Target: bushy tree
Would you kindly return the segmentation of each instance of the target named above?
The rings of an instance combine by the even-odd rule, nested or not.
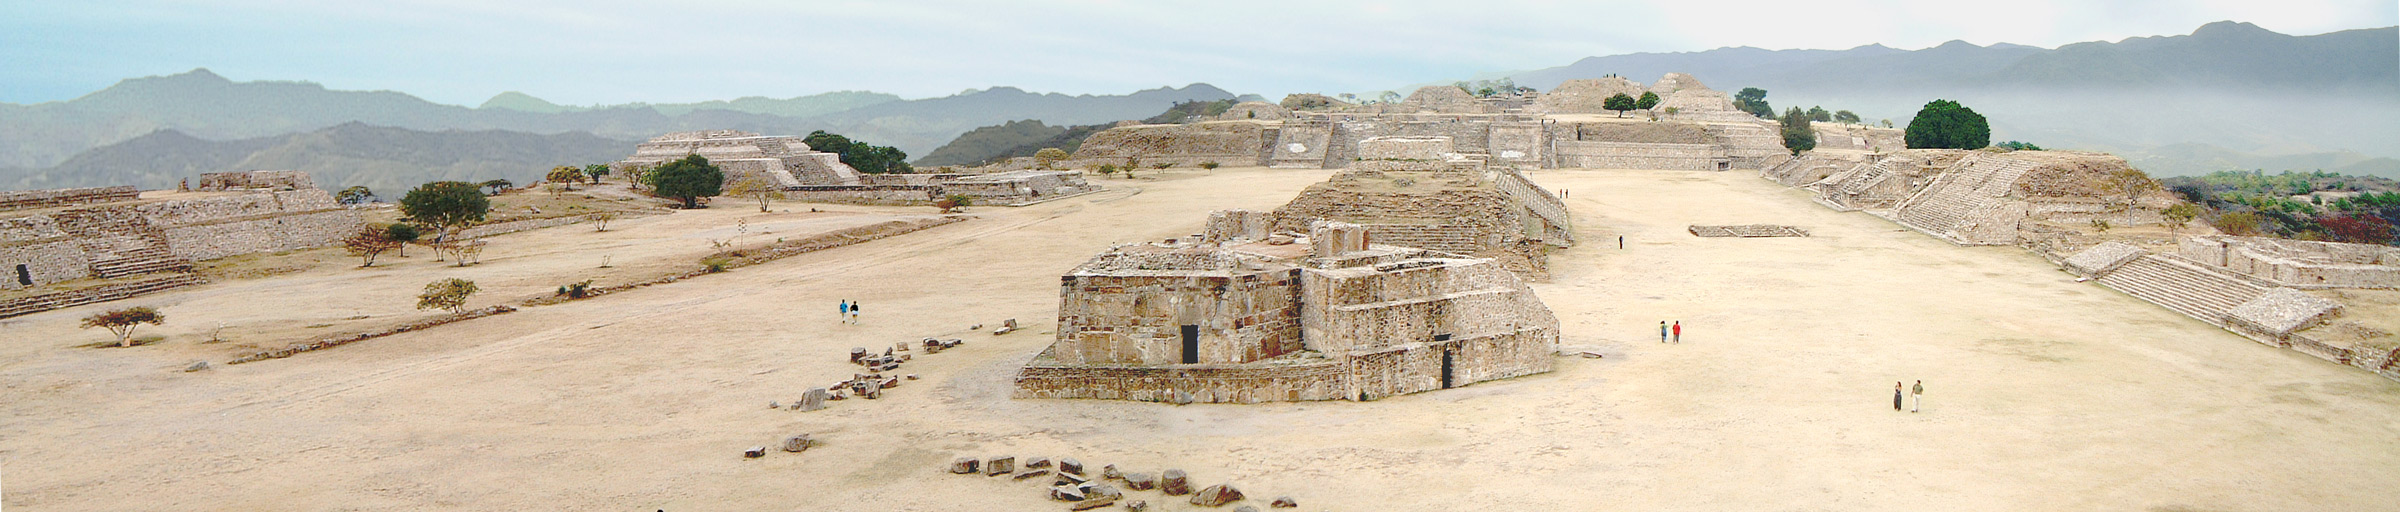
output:
[[[368,187],[362,186],[352,186],[339,191],[335,196],[337,202],[347,205],[352,205],[359,204],[370,201],[374,198],[374,194]]]
[[[1993,145],[1996,147],[2003,148],[2015,151],[2040,151],[2044,149],[2039,146],[2031,143],[2012,140]]]
[[[2132,168],[2126,168],[2115,171],[2103,178],[2100,186],[2101,190],[2117,198],[2121,198],[2128,210],[2128,223],[2131,223],[2132,210],[2141,195],[2162,189],[2159,182],[2151,178],[2145,172]]]
[[[1653,92],[1644,91],[1641,96],[1636,99],[1634,105],[1636,109],[1650,110],[1654,108],[1661,102],[1661,98]]]
[[[598,184],[604,176],[609,175],[612,171],[610,166],[606,164],[589,164],[582,169],[582,174],[590,178],[590,183],[594,184]]]
[[[546,176],[546,181],[566,185],[566,190],[573,191],[572,185],[581,182],[586,178],[581,169],[571,166],[562,166],[553,168]]]
[[[140,324],[162,325],[164,320],[163,314],[153,308],[144,306],[113,310],[94,314],[81,319],[81,328],[101,327],[107,329],[118,337],[118,347],[132,347],[132,332]]]
[[[950,194],[935,201],[934,206],[940,209],[942,213],[953,213],[956,209],[972,205],[972,197],[960,194]]]
[[[371,267],[378,256],[399,246],[401,244],[388,238],[384,229],[371,226],[366,226],[359,231],[349,236],[344,239],[344,247],[349,254],[361,258],[362,262],[361,267]]]
[[[454,231],[485,219],[490,209],[490,201],[476,185],[463,182],[449,181],[438,181],[421,185],[404,196],[401,201],[400,208],[405,218],[415,223],[435,228],[437,240],[445,237]]]
[[[1221,166],[1220,162],[1210,161],[1203,161],[1197,165],[1205,170],[1213,170]]]
[[[758,174],[746,174],[733,180],[724,191],[727,195],[756,197],[759,202],[759,211],[763,213],[768,212],[771,199],[780,199],[784,197],[784,190],[782,186]]]
[[[1833,118],[1832,114],[1824,109],[1820,106],[1814,106],[1806,112],[1808,120],[1823,122],[1832,122]]]
[[[1908,124],[1905,134],[1906,146],[1912,149],[1979,149],[1990,145],[1990,131],[1988,121],[1981,115],[1955,101],[1937,99],[1926,104]]]
[[[1063,150],[1058,148],[1044,148],[1034,153],[1034,158],[1037,164],[1040,168],[1047,169],[1053,168],[1057,162],[1067,159],[1070,155]]]
[[[2161,214],[2169,226],[2171,235],[2199,216],[2204,211],[2202,207],[2188,202],[2183,202],[2174,205],[2164,210]]]
[[[1817,136],[1806,113],[1795,107],[1791,107],[1778,121],[1784,146],[1794,154],[1813,149],[1817,143]]]
[[[907,162],[907,153],[892,147],[876,146],[818,129],[802,140],[813,150],[837,154],[843,163],[863,173],[910,173],[913,169]]]
[[[1856,114],[1847,110],[1840,110],[1833,113],[1833,121],[1848,124],[1862,124],[1862,119]]]
[[[432,282],[425,286],[419,297],[416,309],[444,309],[456,313],[463,312],[467,300],[480,290],[473,281],[459,278],[449,278]]]
[[[2262,217],[2254,212],[2239,211],[2220,214],[2211,221],[2212,226],[2219,231],[2229,235],[2242,236],[2255,236],[2260,234],[2263,221]]]
[[[1619,93],[1606,98],[1603,102],[1603,108],[1606,110],[1615,111],[1621,119],[1625,112],[1636,109],[1638,101],[1633,97],[1623,93]]]
[[[698,209],[698,198],[720,195],[724,180],[723,172],[718,167],[708,162],[706,158],[695,154],[657,167],[649,171],[645,176],[655,195],[680,199],[685,209]]]
[[[1776,113],[1766,100],[1767,91],[1759,88],[1751,87],[1745,87],[1732,96],[1737,109],[1761,118],[1770,119],[1776,118]]]
[[[415,242],[423,235],[416,225],[405,222],[391,224],[383,229],[383,237],[392,241],[399,257],[405,257],[405,248],[406,244]]]
[[[513,181],[505,179],[493,179],[479,184],[480,188],[488,189],[487,195],[497,195],[509,189],[514,187]]]

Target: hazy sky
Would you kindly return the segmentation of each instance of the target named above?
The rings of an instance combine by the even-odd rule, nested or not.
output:
[[[1111,94],[1204,81],[1237,93],[1368,91],[1497,71],[1551,68],[1588,56],[1641,52],[1695,51],[1730,46],[1839,49],[1874,43],[1914,50],[1954,39],[2042,46],[2150,35],[2185,34],[2211,20],[2247,21],[2278,32],[2299,35],[2395,25],[2400,5],[2392,0],[2011,1],[1977,2],[1834,0],[1746,2],[1667,1],[1651,3],[1568,1],[1313,2],[1309,1],[996,1],[390,0],[368,2],[0,0],[0,102],[29,103],[70,99],[130,77],[171,74],[202,66],[235,80],[306,80],[338,89],[402,91],[439,102],[472,106],[501,91],[516,90],[565,104],[690,101],[751,96],[787,97],[837,90],[875,90],[917,98],[1001,85],[1042,92]]]

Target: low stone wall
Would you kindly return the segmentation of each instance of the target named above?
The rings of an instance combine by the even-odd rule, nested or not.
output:
[[[1730,161],[1722,148],[1704,144],[1666,144],[1577,141],[1556,141],[1558,166],[1568,168],[1607,169],[1723,170],[1730,168]]]
[[[2400,249],[2380,245],[2284,240],[2250,237],[2189,237],[2180,244],[2178,254],[2188,259],[2230,271],[2277,282],[2289,286],[2308,288],[2400,288]]]
[[[515,308],[504,305],[494,305],[489,307],[457,313],[447,314],[411,322],[381,330],[330,335],[312,339],[306,342],[292,344],[283,348],[258,352],[234,358],[225,364],[241,364],[263,360],[288,357],[300,353],[324,349],[370,339],[410,332],[462,321],[515,312]]]
[[[727,262],[726,269],[733,269],[806,253],[871,241],[966,220],[974,217],[962,215],[951,215],[926,219],[889,221],[870,225],[843,229],[752,250]],[[582,298],[555,295],[537,297],[520,301],[523,306],[542,306],[589,298],[632,289],[675,282],[710,273],[703,268],[635,282],[589,289]]]
[[[934,185],[863,185],[859,186],[805,186],[792,188],[785,192],[786,197],[797,201],[827,203],[881,205],[919,205],[930,204],[943,191],[943,187]]]
[[[138,198],[138,190],[131,186],[58,189],[0,192],[0,212],[61,206],[134,200]]]
[[[460,231],[456,238],[461,241],[572,224],[590,221],[595,216],[606,212],[595,213],[571,216],[510,221],[475,226]],[[617,220],[629,218],[665,214],[663,211],[635,211],[633,212],[613,212],[620,216]]]
[[[1163,367],[1084,367],[1029,365],[1020,370],[1015,380],[1014,398],[1081,399],[1104,399],[1161,402],[1173,402],[1178,391],[1187,394],[1197,403],[1250,403],[1344,399],[1349,386],[1348,373],[1342,362],[1328,358],[1303,362],[1238,365],[1183,365]]]
[[[2069,270],[2079,275],[2090,277],[2096,277],[2143,256],[2149,254],[2140,248],[2123,242],[2111,241],[2093,247],[2077,253],[2064,261],[2063,265]]]
[[[138,281],[23,297],[0,302],[0,318],[4,318],[88,304],[118,300],[189,286],[207,283],[203,278],[189,274],[171,274],[166,276]]]
[[[205,173],[201,175],[200,183],[194,190],[211,191],[249,189],[260,188],[286,190],[307,190],[316,188],[310,175],[305,172],[286,170],[282,171],[260,171]]]
[[[358,230],[362,223],[357,213],[343,208],[298,214],[276,215],[187,225],[161,230],[174,255],[194,260],[206,260],[253,253],[295,250],[332,245]]]

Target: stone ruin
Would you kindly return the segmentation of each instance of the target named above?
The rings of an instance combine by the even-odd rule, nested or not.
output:
[[[1661,95],[1660,121],[1584,115],[1608,112],[1598,108],[1608,95],[1623,92],[1636,97],[1646,90],[1639,84],[1620,78],[1569,81],[1545,95],[1477,98],[1454,86],[1429,86],[1394,104],[1351,105],[1304,94],[1301,103],[1321,98],[1327,107],[1268,117],[1263,103],[1211,122],[1165,125],[1125,125],[1095,134],[1063,165],[1070,168],[1165,163],[1188,166],[1208,161],[1235,167],[1346,168],[1361,160],[1360,142],[1381,137],[1449,137],[1456,151],[1499,165],[1538,168],[1638,168],[1684,170],[1765,169],[1790,159],[1773,124],[1734,109],[1728,95],[1708,89],[1687,75],[1670,74],[1648,89]]]
[[[782,190],[787,198],[801,201],[864,204],[927,205],[949,195],[966,195],[978,205],[1020,205],[1097,191],[1101,188],[1089,184],[1075,171],[1023,170],[986,174],[864,174],[839,161],[839,155],[811,150],[798,136],[767,136],[730,129],[668,133],[637,145],[635,153],[613,165],[621,171],[633,167],[651,167],[693,155],[701,155],[724,171],[727,185],[746,179],[762,180]]]
[[[2119,225],[2154,224],[2164,221],[2158,212],[2174,201],[2162,191],[2144,195],[2128,213],[2120,200],[2112,200],[2094,184],[2107,174],[2130,168],[2122,158],[2102,153],[2063,151],[2013,151],[1915,149],[1873,154],[1837,151],[1821,157],[1815,151],[1761,172],[1762,177],[1811,190],[1817,202],[1841,211],[1862,210],[1953,243],[1963,245],[2024,245],[2045,252],[2061,252],[2054,247],[2081,247],[2064,226],[2086,226],[2096,219]]]
[[[1773,237],[1806,237],[1811,236],[1806,230],[1792,226],[1760,224],[1751,225],[1692,225],[1687,228],[1690,233],[1697,237],[1716,238],[1750,238]]]
[[[1217,116],[1217,120],[1238,121],[1256,120],[1265,121],[1278,121],[1293,118],[1293,112],[1281,106],[1269,103],[1252,101],[1235,104],[1222,114]]]
[[[194,262],[260,252],[285,251],[333,245],[358,229],[362,222],[357,213],[336,203],[330,193],[314,187],[290,188],[313,183],[305,173],[294,171],[264,171],[248,173],[211,173],[202,180],[204,192],[155,192],[144,197],[125,187],[0,193],[0,278],[0,289],[13,290],[56,283],[190,271]]]
[[[1366,225],[1316,221],[1305,236],[1275,233],[1264,213],[1228,210],[1211,215],[1205,236],[1193,240],[1116,246],[1063,276],[1057,341],[1021,369],[1014,383],[1019,398],[1090,398],[1185,403],[1246,403],[1335,399],[1362,400],[1434,390],[1549,371],[1558,341],[1558,321],[1527,285],[1493,260],[1375,243]]]
[[[2181,239],[2178,256],[2215,268],[2275,282],[2283,286],[2298,288],[2367,288],[2400,289],[2400,248],[2383,245],[2292,240],[2260,237],[2216,236],[2197,236]]]
[[[1513,168],[1488,166],[1469,155],[1458,154],[1448,139],[1439,137],[1398,137],[1370,139],[1361,143],[1362,161],[1326,181],[1308,187],[1290,202],[1266,215],[1267,229],[1277,232],[1304,232],[1319,220],[1357,224],[1385,243],[1495,260],[1499,265],[1533,280],[1547,277],[1547,255],[1551,250],[1572,246],[1571,223],[1561,200]]]

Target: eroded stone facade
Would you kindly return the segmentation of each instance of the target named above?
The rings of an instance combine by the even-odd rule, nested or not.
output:
[[[358,214],[336,203],[329,193],[317,188],[285,189],[288,184],[311,183],[306,175],[283,171],[248,178],[224,175],[207,183],[266,184],[214,192],[154,193],[149,197],[0,214],[0,288],[13,289],[90,278],[108,278],[191,269],[192,262],[253,253],[302,249],[334,244],[360,227]]]

